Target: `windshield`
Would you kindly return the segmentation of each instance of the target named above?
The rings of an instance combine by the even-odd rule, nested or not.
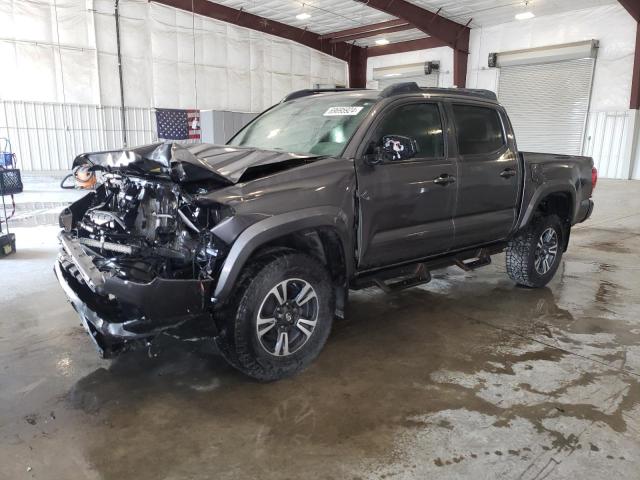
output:
[[[376,101],[370,98],[363,98],[362,92],[347,95],[322,95],[309,97],[280,104],[262,115],[240,132],[230,141],[228,145],[253,147],[268,150],[275,150],[306,155],[329,156],[339,156],[346,146],[347,142]]]

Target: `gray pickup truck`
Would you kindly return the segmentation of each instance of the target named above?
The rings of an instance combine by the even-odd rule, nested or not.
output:
[[[506,250],[506,270],[515,283],[527,287],[542,287],[552,279],[567,248],[571,226],[590,217],[597,174],[591,158],[519,152],[509,119],[491,91],[419,88],[415,83],[394,85],[384,90],[309,90],[294,92],[246,126],[225,145],[162,143],[127,150],[84,154],[74,160],[75,171],[88,170],[100,177],[97,188],[61,212],[60,252],[54,272],[101,354],[107,358],[133,348],[149,346],[160,333],[186,338],[213,338],[229,363],[253,378],[268,381],[295,374],[313,361],[327,340],[334,318],[343,316],[349,290],[376,286],[390,292],[428,282],[432,270],[454,265],[469,271],[491,263],[491,256]]]

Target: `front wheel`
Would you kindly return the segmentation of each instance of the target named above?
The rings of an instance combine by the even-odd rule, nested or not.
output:
[[[516,235],[509,243],[506,250],[506,264],[508,276],[518,284],[533,288],[540,288],[546,285],[554,276],[560,264],[563,252],[564,238],[564,230],[560,219],[556,214],[535,218],[530,225]]]
[[[305,254],[289,252],[269,255],[256,260],[246,268],[239,283],[238,293],[230,305],[222,334],[218,341],[222,353],[229,363],[250,377],[263,381],[273,381],[295,374],[308,366],[318,355],[330,333],[334,310],[332,286],[328,272],[320,262]]]

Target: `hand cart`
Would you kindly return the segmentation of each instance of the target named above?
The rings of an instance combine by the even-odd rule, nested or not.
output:
[[[23,187],[20,172],[16,164],[16,157],[11,148],[11,144],[8,138],[0,138],[0,196],[2,199],[2,216],[0,219],[0,258],[15,252],[16,248],[15,234],[9,232],[8,220],[15,214],[15,202],[14,195],[23,192]],[[11,200],[12,210],[10,215],[7,214],[6,196],[10,196]]]

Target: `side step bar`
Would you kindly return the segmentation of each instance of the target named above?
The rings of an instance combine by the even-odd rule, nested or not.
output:
[[[455,265],[463,270],[468,272],[491,264],[491,257],[485,250],[481,250],[475,260],[467,261],[460,259],[455,259]]]
[[[486,247],[477,248],[456,252],[451,254],[424,260],[361,273],[356,279],[351,282],[350,288],[356,290],[373,286],[377,286],[387,293],[398,291],[431,282],[431,271],[452,266],[457,266],[465,271],[471,271],[491,264],[491,256],[503,251],[506,245],[505,243],[497,243]]]
[[[387,283],[381,278],[374,278],[373,280],[376,285],[386,293],[391,293],[410,288],[427,283],[431,281],[431,274],[424,264],[418,264],[414,275],[391,283]]]
[[[376,272],[358,278],[352,288],[359,289],[373,286],[377,286],[385,292],[390,293],[425,284],[431,281],[431,275],[426,263],[416,263],[410,265],[397,267]]]

